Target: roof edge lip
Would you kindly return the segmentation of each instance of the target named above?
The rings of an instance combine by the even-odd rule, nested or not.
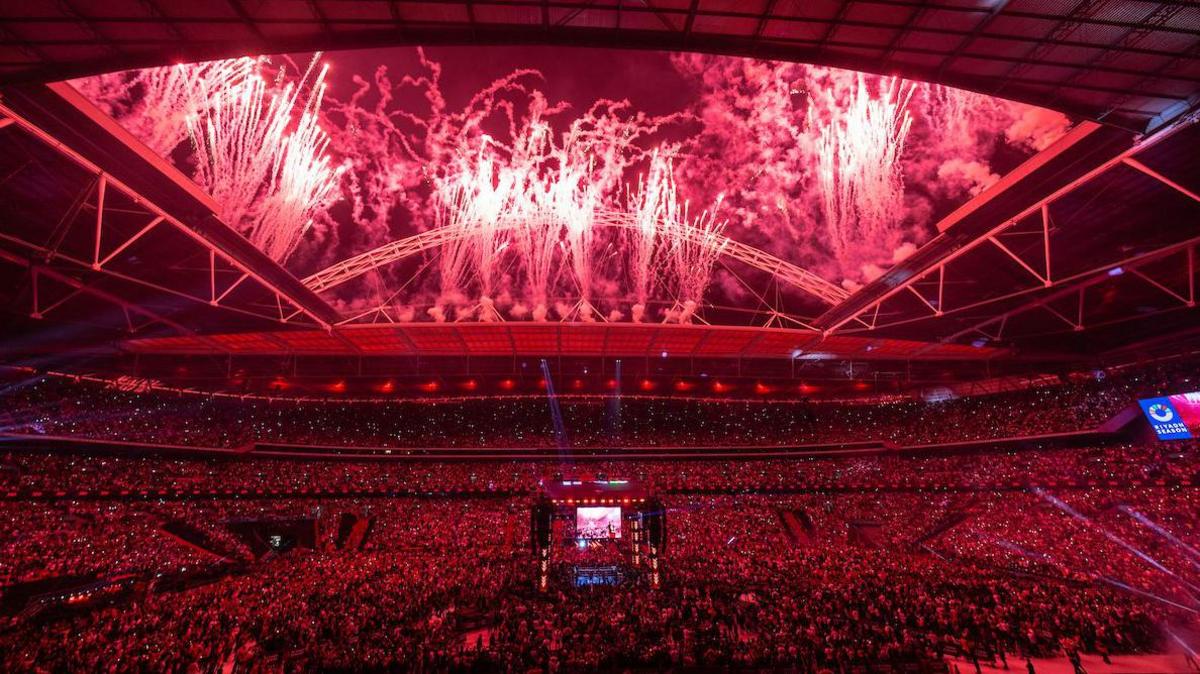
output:
[[[329,331],[317,329],[249,332],[129,339],[118,345],[122,352],[145,355],[215,354],[250,357],[296,356],[411,357],[516,357],[657,358],[664,352],[674,358],[797,360],[862,360],[895,361],[985,360],[1013,354],[1009,348],[851,335],[826,336],[812,330],[758,326],[640,323],[571,323],[526,321],[522,322],[419,323],[389,323],[334,326]],[[564,342],[563,328],[588,330],[589,340]],[[665,335],[688,336],[683,342],[663,342]],[[719,334],[729,337],[715,344],[711,336]],[[637,341],[623,344],[620,337],[635,336]],[[431,342],[430,338],[445,336],[441,342]]]

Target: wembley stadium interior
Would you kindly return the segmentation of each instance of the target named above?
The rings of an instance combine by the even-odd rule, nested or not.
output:
[[[64,0],[0,3],[0,672],[494,672],[1097,673],[1200,672],[1200,316],[1196,308],[1200,230],[1200,5],[1182,0]]]

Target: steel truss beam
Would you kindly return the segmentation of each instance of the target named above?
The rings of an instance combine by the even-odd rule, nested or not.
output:
[[[1036,309],[1043,309],[1060,319],[1075,331],[1083,331],[1087,326],[1084,301],[1087,289],[1111,280],[1110,271],[1120,268],[1122,274],[1130,274],[1139,278],[1176,300],[1184,307],[1192,308],[1196,307],[1195,290],[1195,258],[1196,248],[1200,243],[1200,237],[1194,237],[1185,241],[1072,276],[1060,283],[1061,289],[1047,295],[1033,299],[1014,308],[976,323],[942,339],[942,343],[949,343],[974,332],[995,340],[1000,340],[1009,319]],[[1148,275],[1142,267],[1179,252],[1185,252],[1186,256],[1184,263],[1188,280],[1188,290],[1185,296]],[[1065,316],[1051,304],[1072,295],[1078,296],[1075,318]],[[984,332],[984,328],[999,323],[997,333]]]
[[[391,242],[333,265],[304,279],[303,283],[316,293],[326,291],[380,267],[463,240],[467,230],[457,227],[440,227],[409,237]],[[796,288],[829,305],[834,305],[848,297],[849,293],[813,273],[761,250],[725,237],[708,237],[690,228],[677,228],[690,243],[708,246],[720,253],[771,275],[781,283]],[[616,212],[597,217],[596,225],[633,230],[636,226],[631,217]]]
[[[0,128],[13,125],[63,156],[94,177],[95,213],[92,254],[88,260],[76,259],[57,252],[57,246],[48,249],[12,236],[0,234],[0,239],[15,243],[53,259],[136,284],[192,301],[259,318],[285,323],[301,313],[308,318],[303,323],[328,329],[330,324],[271,283],[252,268],[229,254],[158,205],[151,199],[106,172],[98,166],[4,104],[0,102]],[[210,276],[210,294],[204,296],[163,286],[159,284],[115,272],[108,268],[114,259],[159,225],[166,225],[184,234],[207,253]],[[106,228],[105,221],[106,209],[111,208],[111,197],[115,192],[120,194],[145,212],[149,220],[139,231],[127,237],[107,254],[102,253],[102,243]],[[285,304],[296,311],[287,316],[237,307],[222,303],[231,291],[247,279],[252,279],[273,296],[273,303],[277,306]],[[218,260],[241,273],[240,279],[218,294],[216,284]]]
[[[118,307],[123,311],[128,331],[132,334],[153,323],[161,323],[181,333],[196,337],[213,347],[221,348],[218,343],[167,317],[115,295],[88,285],[77,279],[53,269],[0,249],[0,259],[29,270],[31,285],[31,303],[30,318],[41,319],[71,299],[82,294],[86,294]],[[68,294],[48,304],[41,304],[41,287],[40,283],[42,276],[73,289]],[[148,321],[139,325],[133,325],[132,314],[143,315]]]
[[[1052,226],[1052,206],[1054,202],[1119,166],[1129,166],[1200,203],[1200,195],[1146,166],[1134,157],[1163,141],[1185,126],[1181,124],[1153,136],[1133,146],[1030,205],[1017,214],[950,252],[890,289],[862,310],[840,319],[824,330],[826,336],[841,332],[858,333],[899,326],[930,319],[959,314],[1021,296],[1072,283],[1118,266],[1127,265],[1146,258],[1156,258],[1192,245],[1196,239],[1170,245],[1126,260],[1108,264],[1061,279],[1054,279],[1050,238]],[[992,245],[1037,280],[1036,286],[948,309],[942,301],[947,265],[983,245]],[[1032,263],[1018,255],[999,238],[1024,220],[1040,213],[1043,262]],[[927,314],[884,322],[878,320],[882,305],[905,291],[915,295],[930,310]],[[915,287],[917,283],[930,280],[933,274],[937,274],[938,302],[936,306]],[[968,329],[951,336],[955,339],[973,330]],[[853,321],[864,326],[860,328],[846,325]],[[995,323],[997,318],[982,322],[986,325]]]

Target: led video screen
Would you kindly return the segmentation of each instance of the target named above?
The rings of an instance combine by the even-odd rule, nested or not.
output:
[[[576,535],[582,539],[621,538],[621,507],[578,507],[576,513]]]
[[[1189,439],[1200,436],[1200,392],[1191,392],[1161,397],[1138,400],[1146,417],[1159,440]]]

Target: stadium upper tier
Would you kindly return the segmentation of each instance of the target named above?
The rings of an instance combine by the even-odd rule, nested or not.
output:
[[[29,379],[9,387],[4,428],[8,433],[124,441],[205,448],[248,448],[256,444],[383,448],[485,448],[500,453],[555,447],[712,448],[788,447],[852,443],[903,446],[1022,437],[1097,430],[1120,413],[1135,408],[1136,399],[1181,386],[1175,367],[1159,367],[1112,374],[1102,379],[1083,377],[1028,389],[935,402],[905,399],[881,403],[864,400],[858,404],[805,402],[729,401],[637,397],[559,395],[556,399],[567,437],[560,437],[547,410],[546,391],[524,396],[471,398],[446,402],[389,400],[359,401],[218,397],[161,390],[122,390],[119,383],[77,382],[67,377]],[[1108,430],[1117,430],[1137,415],[1121,415]]]

